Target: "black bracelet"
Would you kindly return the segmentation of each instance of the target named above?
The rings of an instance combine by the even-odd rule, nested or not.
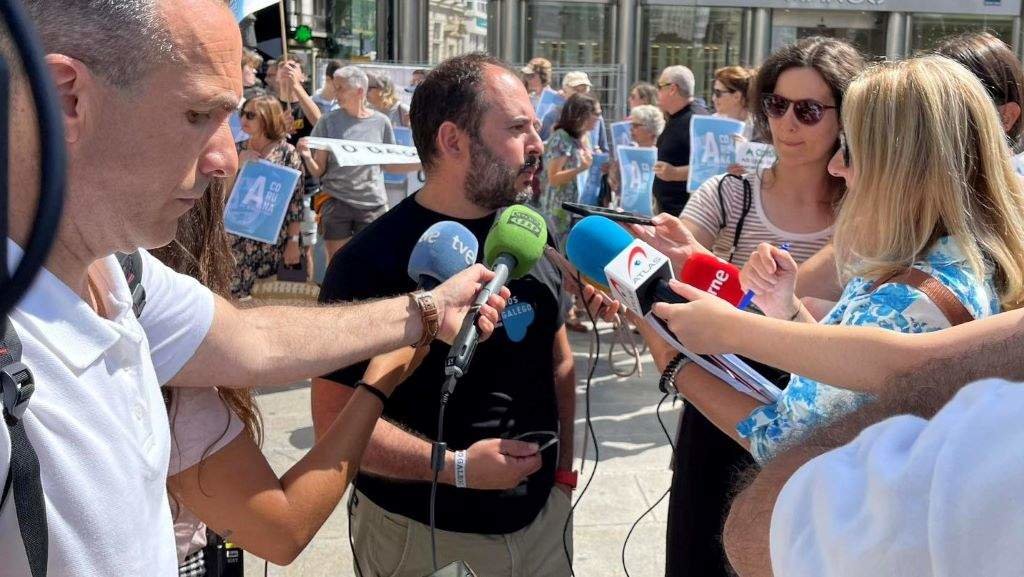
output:
[[[667,365],[659,381],[659,389],[665,394],[673,394],[677,392],[673,384],[678,373],[689,359],[682,353],[678,353]]]
[[[356,385],[356,388],[363,388],[365,389],[376,397],[381,401],[382,405],[386,405],[388,400],[388,396],[379,389],[369,384],[362,380],[359,380]]]

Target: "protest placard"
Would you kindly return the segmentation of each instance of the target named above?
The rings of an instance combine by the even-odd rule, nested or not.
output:
[[[551,91],[544,91],[537,103],[535,111],[538,119],[542,121],[549,111],[556,107],[564,105],[566,99],[555,92]]]
[[[707,116],[693,116],[690,127],[691,149],[687,190],[694,193],[708,178],[727,172],[728,167],[736,162],[736,137],[742,133],[744,126],[742,122],[733,119]]]
[[[326,150],[332,152],[339,166],[356,166],[389,164],[393,165],[410,164],[418,164],[420,161],[415,147],[395,144],[384,144],[316,137],[308,137],[307,141],[310,148]]]
[[[613,147],[624,146],[635,146],[631,134],[631,121],[622,121],[611,124],[612,137],[613,141]]]
[[[232,234],[270,244],[277,244],[284,219],[288,209],[301,173],[296,170],[261,160],[257,162],[246,162],[239,173],[226,205],[224,214],[225,230]]]
[[[743,166],[748,173],[755,174],[759,174],[764,170],[772,167],[775,163],[777,159],[776,151],[772,145],[763,143],[745,142],[739,142],[736,147],[737,163]]]
[[[620,169],[620,191],[621,197],[620,206],[624,210],[649,216],[653,215],[652,193],[654,177],[653,166],[657,160],[657,149],[645,147],[619,146],[616,151]]]
[[[593,156],[593,161],[589,169],[577,175],[577,184],[578,198],[577,202],[581,204],[593,205],[597,204],[600,192],[602,179],[601,169],[608,161],[610,157],[608,153],[595,153]]]
[[[232,131],[233,139],[236,144],[247,140],[251,137],[242,128],[240,116],[239,112],[236,110],[229,116],[229,125]]]
[[[414,148],[412,133],[411,129],[406,127],[394,127],[393,130],[396,142],[396,144],[404,146],[413,146]],[[408,177],[408,173],[393,173],[384,171],[384,178],[386,184],[402,184],[406,183]]]

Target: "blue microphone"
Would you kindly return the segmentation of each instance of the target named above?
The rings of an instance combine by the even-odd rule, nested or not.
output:
[[[473,233],[463,225],[452,221],[442,221],[434,224],[425,231],[415,245],[411,254],[408,267],[408,274],[422,289],[431,290],[448,279],[476,263],[479,246],[479,242]]]
[[[601,216],[587,216],[580,221],[571,229],[566,242],[566,255],[570,261],[582,274],[606,287],[610,286],[605,271],[605,266],[634,241],[633,237],[621,227],[609,219]]]
[[[647,314],[655,302],[681,303],[686,301],[669,288],[668,282],[674,277],[669,260],[651,246],[635,238],[614,222],[606,217],[593,215],[584,218],[571,229],[566,244],[566,254],[571,263],[583,274],[595,281],[605,284],[611,291],[612,296],[628,308],[643,316]]]

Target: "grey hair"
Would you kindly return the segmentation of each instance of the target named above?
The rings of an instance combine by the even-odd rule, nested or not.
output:
[[[159,64],[182,60],[180,47],[176,46],[160,5],[163,0],[21,0],[36,27],[46,53],[65,55],[83,62],[95,74],[121,89],[132,88]],[[227,6],[227,0],[213,0]]]
[[[680,65],[675,65],[665,68],[662,74],[663,81],[671,83],[677,86],[682,97],[690,97],[694,95],[695,79],[694,74],[688,67]]]
[[[631,110],[630,115],[633,122],[642,124],[653,136],[658,137],[664,129],[666,123],[664,114],[658,106],[648,105],[643,105],[635,107]]]
[[[364,93],[368,90],[369,79],[365,71],[355,66],[345,66],[335,71],[334,78],[343,82],[350,88],[362,89]]]

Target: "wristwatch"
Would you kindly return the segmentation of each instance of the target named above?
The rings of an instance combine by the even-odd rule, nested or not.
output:
[[[564,470],[560,469],[555,471],[554,482],[558,484],[566,485],[572,489],[576,489],[578,481],[578,473],[574,470]]]
[[[409,294],[421,312],[423,327],[423,333],[419,342],[414,345],[414,348],[420,348],[429,344],[433,341],[439,330],[440,317],[436,302],[432,293],[428,291],[421,290]]]

